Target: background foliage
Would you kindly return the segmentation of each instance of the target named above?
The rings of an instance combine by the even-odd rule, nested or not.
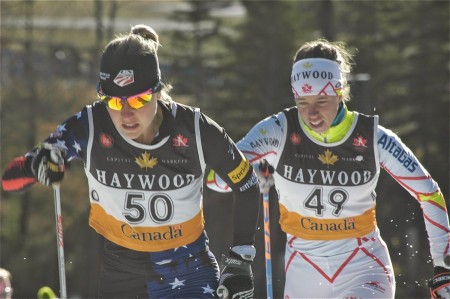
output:
[[[263,118],[293,104],[290,86],[290,69],[295,51],[302,43],[319,37],[347,42],[357,53],[350,108],[369,114],[380,114],[380,124],[395,131],[415,153],[441,187],[445,197],[449,199],[449,1],[425,1],[114,1],[29,1],[1,1],[1,162],[2,172],[13,157],[23,154],[55,129],[58,124],[94,100],[99,58],[102,48],[118,33],[126,33],[131,25],[142,23],[152,26],[160,33],[162,46],[159,55],[164,80],[175,86],[172,95],[175,100],[197,106],[223,126],[237,142],[250,127]],[[22,194],[1,193],[0,266],[12,271],[15,298],[35,297],[40,286],[47,285],[58,291],[58,278],[52,193],[50,189],[37,185]],[[379,227],[390,250],[396,273],[398,298],[423,298],[429,296],[425,281],[433,274],[428,243],[420,208],[416,201],[391,178],[383,172],[379,182],[377,211]],[[81,163],[73,163],[62,186],[62,204],[69,297],[95,297],[100,240],[86,222],[89,211],[86,182]],[[230,239],[231,209],[229,196],[205,190],[205,218],[212,249],[218,256],[228,248]],[[284,237],[277,224],[277,204],[271,202],[275,295],[282,298]],[[256,297],[265,297],[262,228],[257,235],[258,257],[254,265],[256,280]]]

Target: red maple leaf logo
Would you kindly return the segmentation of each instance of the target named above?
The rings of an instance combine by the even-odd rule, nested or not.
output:
[[[367,145],[367,139],[359,135],[357,137],[353,139],[353,145],[359,147],[366,147]]]
[[[188,147],[188,139],[183,136],[184,135],[178,134],[172,140],[174,148],[175,147]]]
[[[312,86],[306,83],[306,85],[305,83],[302,87],[302,90],[303,92],[309,94],[307,93],[311,93],[312,89]]]
[[[300,135],[297,133],[295,132],[291,134],[290,138],[291,142],[295,145],[298,145],[300,143],[301,139]]]

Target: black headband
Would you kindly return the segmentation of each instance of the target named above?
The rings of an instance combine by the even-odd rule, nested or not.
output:
[[[103,54],[101,59],[99,76],[100,80],[100,87],[104,93],[113,96],[131,96],[145,91],[153,87],[155,87],[160,80],[160,71],[157,56],[152,54],[141,55],[113,54]]]

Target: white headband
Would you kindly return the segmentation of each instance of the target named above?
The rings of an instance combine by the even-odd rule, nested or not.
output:
[[[293,92],[296,97],[305,96],[315,96],[319,95],[334,96],[338,96],[342,94],[343,78],[338,63],[329,59],[315,58],[306,58],[298,61],[293,65],[291,79],[291,83]]]

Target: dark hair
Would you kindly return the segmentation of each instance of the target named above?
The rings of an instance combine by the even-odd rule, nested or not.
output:
[[[108,43],[103,52],[103,54],[128,55],[135,55],[133,54],[141,55],[152,54],[157,57],[157,52],[160,45],[159,40],[159,36],[153,28],[147,25],[139,24],[131,27],[129,34],[118,34],[113,40]],[[171,84],[166,84],[162,81],[157,91],[161,90],[161,100],[171,101],[169,93],[172,88]]]
[[[134,25],[128,34],[121,34],[117,35],[114,39],[107,44],[103,52],[105,54],[113,53],[117,55],[128,54],[128,55],[139,54],[152,54],[156,55],[159,45],[159,37],[155,31],[150,27],[146,25]]]
[[[337,62],[343,75],[344,80],[343,89],[343,100],[348,101],[350,97],[350,87],[347,83],[346,77],[345,75],[351,72],[354,64],[353,55],[350,51],[345,43],[340,41],[332,42],[325,39],[316,39],[318,40],[311,41],[304,44],[298,49],[294,57],[293,62],[294,63],[302,59],[311,58],[319,58],[328,59]]]

